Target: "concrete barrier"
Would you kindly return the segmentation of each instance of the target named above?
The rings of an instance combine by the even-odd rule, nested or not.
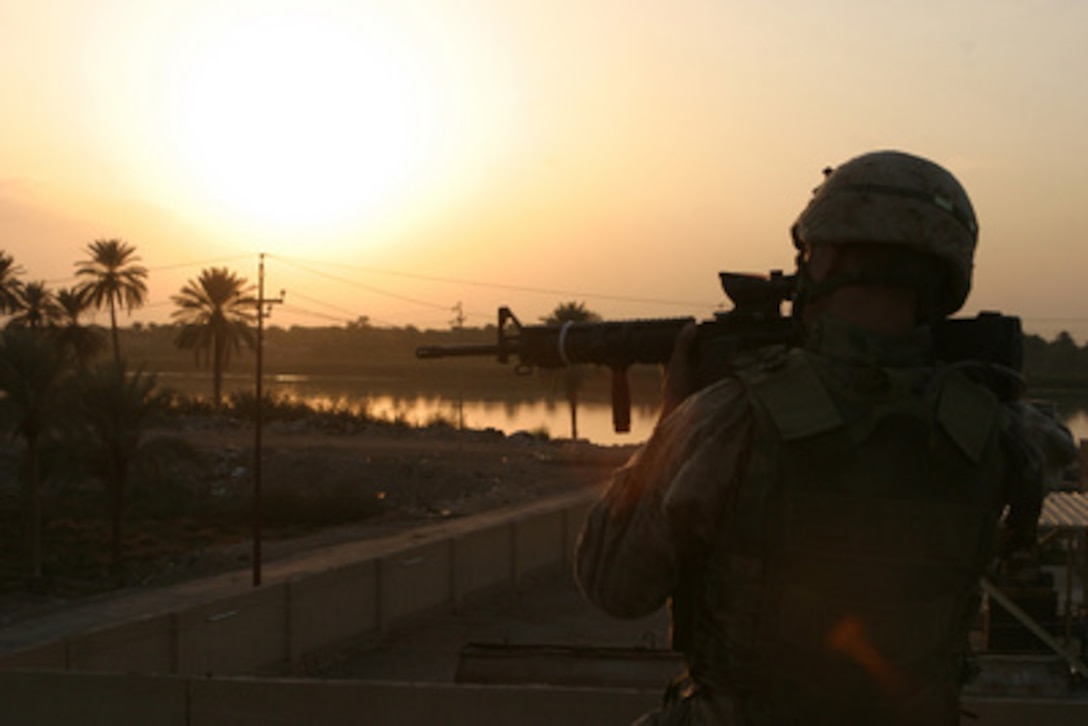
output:
[[[483,592],[516,583],[519,577],[571,558],[578,531],[595,496],[582,497],[507,518],[485,517],[481,529],[457,528],[449,536],[353,563],[168,613],[59,638],[0,655],[0,723],[33,726],[70,723],[88,726],[131,724],[146,726],[346,725],[351,724],[441,724],[515,723],[520,725],[626,723],[660,703],[660,692],[598,688],[407,684],[341,681],[337,682],[193,676],[253,673],[274,667]],[[1088,701],[965,698],[963,708],[981,718],[962,722],[1002,726],[1029,723],[1070,726],[1088,722]],[[182,675],[124,675],[122,671],[171,671]]]
[[[378,559],[379,585],[379,606],[378,619],[380,628],[385,628],[411,617],[436,610],[442,606],[452,605],[454,600],[452,543],[448,538],[440,541],[407,549]]]
[[[206,679],[171,676],[145,676],[78,673],[0,672],[0,712],[5,723],[21,726],[52,726],[69,723],[84,726],[114,726],[119,723],[152,726],[353,726],[363,722],[373,726],[409,726],[440,723],[446,726],[476,726],[481,723],[529,725],[627,723],[659,702],[659,695],[632,691],[535,687],[469,686],[276,679],[219,678]]]
[[[455,603],[460,603],[463,599],[511,585],[515,580],[513,549],[513,528],[508,522],[463,534],[453,539],[454,576],[455,589],[453,594]]]
[[[275,582],[239,594],[236,583],[227,590],[236,594],[198,601],[196,605],[74,634],[0,654],[0,670],[35,669],[176,673],[186,675],[238,675],[269,671],[334,647],[338,644],[393,626],[419,615],[457,606],[462,600],[516,584],[529,574],[571,560],[574,540],[595,493],[587,492],[580,495],[565,495],[552,502],[539,502],[504,516],[494,512],[450,524],[444,536],[392,550],[389,542],[375,541],[370,558],[328,565],[329,569]]]
[[[382,683],[350,681],[308,681],[289,679],[218,678],[11,671],[0,673],[0,713],[5,723],[27,726],[139,724],[143,726],[350,726],[363,723],[379,726],[411,726],[440,723],[446,726],[475,726],[481,723],[512,724],[527,726],[625,724],[660,704],[660,693],[633,689]],[[1039,723],[1049,726],[1081,726],[1088,715],[1088,700],[965,699],[963,725],[1011,726]]]
[[[594,497],[580,500],[566,506],[564,512],[566,533],[565,552],[567,560],[573,562],[575,550],[578,538],[590,510],[598,497]]]
[[[192,608],[176,613],[177,659],[176,672],[182,674],[219,674],[236,675],[250,673],[288,662],[288,626],[287,589],[285,584],[266,586],[247,593]]]
[[[39,645],[21,649],[0,655],[0,671],[7,670],[29,669],[50,670],[64,670],[68,668],[67,651],[67,642],[63,640],[55,640],[50,642]]]
[[[514,536],[513,552],[514,556],[514,573],[516,582],[533,572],[565,561],[567,548],[564,511],[560,509],[517,520],[513,522]]]
[[[116,726],[120,724],[147,726],[190,726],[188,695],[189,682],[185,679],[168,676],[43,672],[1,672],[0,677],[0,722],[14,726],[54,726],[58,724],[77,724],[81,726]]]
[[[289,582],[287,588],[289,611],[289,659],[293,661],[334,647],[338,644],[378,630],[379,589],[377,561],[369,560]]]
[[[332,683],[293,681],[211,681],[191,684],[191,726],[240,726],[291,725],[354,726],[363,722],[371,726],[407,726],[438,724],[445,726],[477,726],[483,723],[534,726],[597,724],[626,724],[659,702],[659,696],[647,693],[542,687],[499,687],[348,682]]]
[[[67,644],[67,668],[71,670],[131,672],[154,673],[169,673],[174,671],[176,658],[173,616],[164,615],[145,618],[118,625],[89,632],[70,638]]]

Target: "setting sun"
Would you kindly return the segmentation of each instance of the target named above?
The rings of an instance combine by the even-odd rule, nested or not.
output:
[[[1088,3],[1049,3],[1042,13],[1022,3],[957,3],[936,28],[924,4],[908,3],[877,17],[868,3],[681,3],[531,3],[496,0],[37,0],[3,3],[0,12],[0,96],[9,102],[0,118],[0,227],[6,248],[34,279],[65,281],[75,252],[90,239],[117,237],[133,242],[155,274],[151,287],[160,305],[138,313],[155,321],[169,320],[169,296],[209,260],[266,253],[327,264],[343,281],[273,264],[274,285],[319,300],[352,321],[360,314],[399,325],[447,325],[449,307],[461,302],[473,321],[491,321],[498,305],[513,305],[526,320],[547,314],[560,298],[584,300],[605,317],[655,317],[664,310],[709,316],[722,300],[714,273],[723,269],[759,272],[792,264],[788,230],[823,168],[867,150],[897,148],[941,161],[968,186],[984,230],[968,309],[1015,311],[1031,330],[1051,336],[1067,328],[1083,340],[1088,226],[1080,201],[1088,195],[1085,137],[1088,97],[1078,82],[1088,71]]]
[[[439,140],[438,93],[419,52],[384,18],[321,14],[301,9],[216,19],[214,26],[198,29],[180,54],[176,84],[175,132],[182,162],[198,196],[204,195],[221,216],[254,227],[277,230],[334,229],[350,220],[365,218],[417,185]]]

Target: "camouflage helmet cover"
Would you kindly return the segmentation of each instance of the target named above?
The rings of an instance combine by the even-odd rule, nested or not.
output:
[[[931,161],[898,151],[878,151],[859,156],[826,173],[826,178],[795,223],[791,231],[799,249],[824,244],[870,243],[902,246],[937,258],[947,271],[941,286],[939,303],[945,316],[962,307],[970,288],[978,227],[973,208],[965,190],[951,173]]]

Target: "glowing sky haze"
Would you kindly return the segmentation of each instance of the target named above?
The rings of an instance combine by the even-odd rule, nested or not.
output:
[[[445,327],[459,301],[472,325],[488,323],[501,303],[531,322],[563,300],[578,299],[607,316],[709,315],[721,300],[716,274],[721,269],[759,271],[792,265],[788,229],[826,167],[868,150],[893,147],[931,157],[958,175],[972,195],[982,228],[974,291],[965,313],[992,308],[1022,315],[1029,330],[1088,337],[1088,132],[1088,4],[1071,0],[855,1],[640,0],[305,0],[37,0],[0,2],[0,243],[33,278],[66,285],[87,241],[118,236],[135,245],[150,272],[151,304],[133,320],[167,320],[170,296],[212,261],[255,279],[258,252],[268,252],[268,286],[289,293],[274,322],[321,325],[367,315],[379,323]]]

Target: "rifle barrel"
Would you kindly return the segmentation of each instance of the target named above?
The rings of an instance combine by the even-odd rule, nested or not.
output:
[[[416,349],[416,358],[421,359],[434,359],[450,357],[497,356],[501,353],[499,345],[477,344],[475,345],[441,346],[424,346]]]

